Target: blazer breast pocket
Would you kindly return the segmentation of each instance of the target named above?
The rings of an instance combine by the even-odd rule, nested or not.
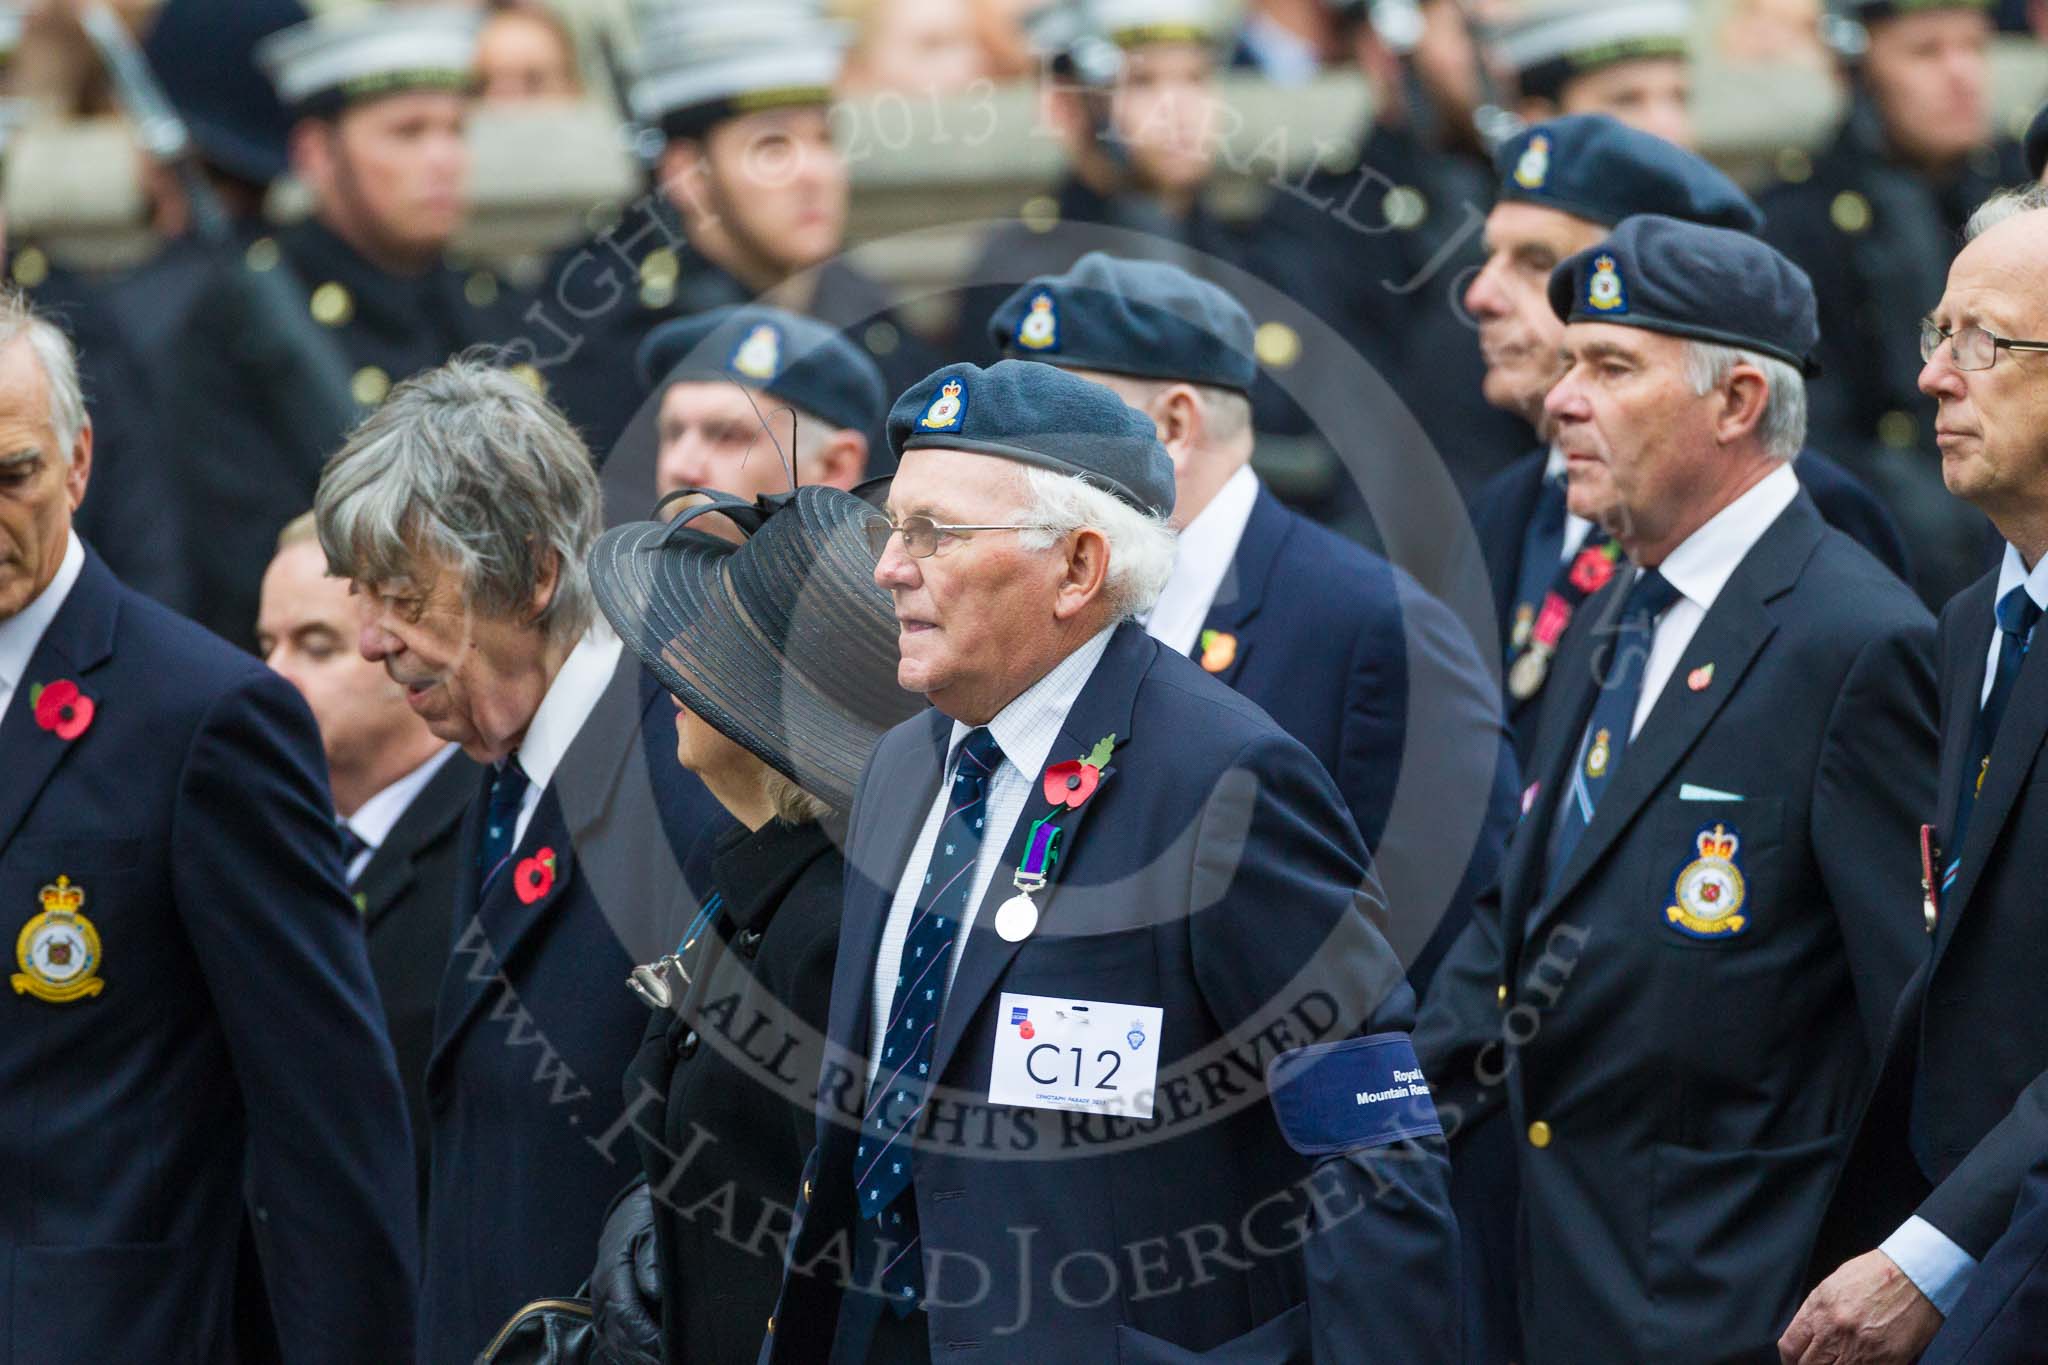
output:
[[[1648,879],[1641,915],[1650,933],[1670,947],[1683,950],[1731,951],[1750,947],[1769,935],[1773,916],[1780,911],[1784,800],[1776,797],[1732,799],[1717,793],[1705,799],[1664,799],[1649,811],[1638,844]]]

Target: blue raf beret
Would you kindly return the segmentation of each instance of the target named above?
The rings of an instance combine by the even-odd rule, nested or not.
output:
[[[1249,392],[1256,378],[1253,323],[1248,313],[1228,292],[1177,267],[1162,263],[1118,258],[1091,251],[1064,274],[1036,277],[1014,293],[993,312],[988,324],[992,344],[1010,357],[1142,378],[1202,384]]]
[[[1162,517],[1171,513],[1175,498],[1173,467],[1150,418],[1127,405],[1108,389],[1051,366],[1004,359],[984,370],[967,362],[946,366],[905,391],[889,413],[888,434],[892,452],[900,459],[906,451],[929,447],[993,455],[1083,478],[1142,511]]]
[[[677,382],[734,380],[787,403],[834,427],[873,431],[888,404],[884,381],[872,358],[830,326],[812,319],[760,304],[717,308],[661,324],[647,335],[636,354],[640,380],[649,389]]]
[[[1554,119],[1531,126],[1501,145],[1496,158],[1502,181],[1501,198],[1550,208],[1609,227],[1638,214],[1655,214],[1752,233],[1762,228],[1763,216],[1751,199],[1726,175],[1700,157],[1658,137],[1627,126],[1604,114],[1579,114]]]
[[[1775,357],[1812,374],[1812,353],[1819,337],[1815,296],[1808,276],[1787,258],[1752,235],[1645,214],[1625,220],[1608,239],[1560,263],[1548,282],[1548,298],[1556,315],[1568,322],[1607,322],[1746,349]]]

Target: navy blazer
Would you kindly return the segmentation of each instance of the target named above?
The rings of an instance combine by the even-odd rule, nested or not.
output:
[[[1903,1219],[1916,1212],[1973,1256],[1982,1257],[2003,1231],[2027,1170],[2048,1146],[2048,1023],[2038,1006],[2038,983],[2048,979],[2048,927],[2042,919],[2042,887],[2048,884],[2048,766],[2040,761],[2048,735],[2048,651],[2038,628],[1998,732],[1952,887],[1940,897],[1936,932],[1892,1024],[1882,1078],[1861,1126],[1854,1161],[1830,1217],[1827,1251],[1816,1258],[1815,1274],[1881,1242]],[[1962,782],[1973,779],[1967,752],[1994,628],[1995,572],[1952,600],[1941,616],[1941,753],[1939,795],[1927,817],[1939,826],[1951,820]],[[1937,866],[1958,856],[1941,838]],[[1918,1150],[1909,1146],[1909,1132],[1918,1127]]]
[[[1530,799],[1501,878],[1435,980],[1416,1035],[1425,1067],[1442,1080],[1447,1123],[1507,1106],[1520,1154],[1523,1262],[1518,1276],[1526,1361],[1644,1360],[1688,1362],[1775,1358],[1774,1341],[1802,1298],[1804,1269],[1894,1005],[1925,944],[1916,896],[1918,824],[1933,795],[1933,624],[1908,587],[1822,518],[1801,493],[1744,557],[1690,641],[1551,892],[1546,890],[1549,832],[1598,688],[1596,655],[1632,576],[1618,573],[1567,631],[1545,702]],[[1672,921],[1680,881],[1716,830],[1734,837],[1745,928],[1692,937]]]
[[[16,1365],[95,1360],[201,1365],[232,1361],[237,1251],[248,1192],[271,1315],[285,1362],[410,1361],[417,1249],[412,1160],[403,1101],[354,909],[346,895],[317,729],[298,691],[259,662],[122,586],[93,552],[39,645],[0,725],[0,910],[9,943],[40,907],[41,890],[68,876],[100,941],[99,993],[57,1004],[15,988],[0,996],[0,1363]],[[34,723],[28,686],[70,679],[96,704],[89,728],[68,742]]]
[[[441,985],[426,1083],[433,1144],[419,1353],[424,1362],[471,1360],[515,1311],[535,1298],[571,1293],[585,1279],[607,1206],[638,1164],[628,1125],[622,1118],[618,1079],[638,1048],[648,1012],[625,985],[632,966],[673,950],[695,907],[661,818],[656,787],[695,788],[697,803],[710,801],[699,782],[673,762],[650,768],[643,749],[640,665],[629,651],[573,741],[510,858],[478,895],[478,859],[489,780],[480,787],[463,828],[454,946]],[[520,866],[545,850],[554,854],[553,881],[530,903],[516,889]]]
[[[1326,772],[1262,712],[1129,623],[1119,627],[1054,743],[1052,761],[1088,752],[1104,734],[1122,739],[1095,795],[1064,820],[1063,856],[1032,936],[1012,944],[994,933],[995,905],[1015,893],[1000,872],[980,904],[939,1021],[913,1186],[929,1266],[927,1329],[932,1361],[1161,1362],[1208,1358],[1265,1365],[1310,1360],[1442,1361],[1455,1355],[1456,1249],[1439,1138],[1309,1160],[1284,1142],[1265,1099],[1264,1069],[1276,1053],[1361,1029],[1405,1029],[1413,997],[1379,928],[1384,910],[1362,845]],[[934,711],[899,725],[881,740],[856,797],[848,845],[848,877],[813,1152],[801,1187],[787,1275],[762,1360],[822,1365],[859,1312],[842,1315],[843,1256],[854,1215],[854,1150],[865,1094],[872,974],[895,887],[943,775],[952,721]],[[1156,1114],[1145,1123],[987,1103],[1003,991],[1161,1006]],[[1014,867],[1043,798],[1033,794],[1003,856]],[[1311,1211],[1304,1184],[1313,1177],[1353,1216]],[[1099,1277],[1081,1290],[1077,1266],[1085,1261]]]
[[[2038,1362],[2048,1355],[2048,1156],[2029,1169],[2008,1228],[1973,1273],[1965,1291],[1920,1359],[1918,1365],[2015,1365],[2019,1362]]]
[[[1391,910],[1388,935],[1420,995],[1441,956],[1469,919],[1473,898],[1494,878],[1506,838],[1518,814],[1519,775],[1501,721],[1499,695],[1466,630],[1453,613],[1382,557],[1293,512],[1263,487],[1204,627],[1231,636],[1235,646],[1216,676],[1253,701],[1314,754],[1333,777],[1370,853]]]
[[[1482,486],[1471,500],[1470,513],[1491,586],[1498,617],[1498,646],[1505,657],[1512,627],[1527,525],[1534,515],[1548,460],[1547,447],[1525,454]],[[1809,448],[1796,457],[1792,467],[1823,518],[1869,551],[1903,581],[1912,582],[1907,548],[1897,524],[1882,504],[1854,474]],[[1526,766],[1533,747],[1541,692],[1529,699],[1507,698],[1508,718],[1518,759]]]

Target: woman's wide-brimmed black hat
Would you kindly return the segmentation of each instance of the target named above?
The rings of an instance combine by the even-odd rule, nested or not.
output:
[[[653,521],[621,525],[602,536],[591,554],[591,578],[599,606],[617,632],[671,693],[716,729],[840,812],[848,810],[862,769],[883,732],[923,709],[927,702],[897,686],[898,627],[891,599],[873,582],[874,560],[864,528],[875,510],[853,494],[822,486],[805,486],[749,504],[725,497],[687,510],[673,522]],[[739,545],[690,527],[689,521],[704,510],[722,513],[747,536]]]

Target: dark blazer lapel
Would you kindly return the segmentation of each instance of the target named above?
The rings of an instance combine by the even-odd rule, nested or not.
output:
[[[370,859],[356,883],[356,894],[367,928],[374,927],[414,883],[417,858],[430,845],[451,836],[474,794],[476,771],[459,754],[450,756],[409,804]]]
[[[981,1003],[998,982],[1022,943],[1004,941],[993,926],[998,907],[1016,893],[1011,874],[1024,857],[1031,824],[1054,809],[1039,790],[1044,769],[1025,775],[1033,786],[979,907],[942,1013],[934,1046],[934,1076],[943,1075],[949,1059]],[[1046,762],[1047,766],[1086,755],[1105,735],[1116,735],[1120,749],[1130,740],[1136,689],[1161,648],[1137,626],[1127,622],[1118,628],[1096,669],[1070,709]],[[1118,758],[1113,755],[1094,797],[1062,816],[1059,865],[1051,882],[1033,897],[1041,914],[1033,937],[1061,931],[1054,909],[1082,841],[1087,815],[1116,794]]]
[[[1492,543],[1499,546],[1499,552],[1485,557],[1501,636],[1504,640],[1512,622],[1526,531],[1543,483],[1548,452],[1540,449],[1536,459],[1526,455],[1511,466],[1497,500],[1489,500],[1480,510],[1482,515],[1475,519],[1474,531],[1482,546]]]
[[[1985,865],[2048,733],[2048,649],[2029,649],[1993,742],[1992,757],[1972,813],[1955,885],[1945,903],[1956,911],[1964,906]],[[1982,642],[1988,655],[1988,632]],[[1983,669],[1978,669],[1980,688]]]
[[[834,990],[831,1035],[863,1059],[867,1050],[875,964],[884,925],[917,835],[929,813],[943,775],[952,727],[951,719],[933,709],[913,722],[921,728],[915,743],[884,772],[877,771],[870,780],[872,823],[863,828],[860,848],[848,850],[847,895],[842,918],[838,973],[851,986]]]
[[[473,926],[465,922],[464,935],[480,934],[482,943],[471,942],[472,951],[453,953],[443,977],[435,1018],[436,1039],[428,1070],[432,1073],[490,994],[490,982],[507,971],[522,939],[569,891],[575,880],[575,852],[553,787],[543,792],[524,838],[488,883]],[[554,880],[546,892],[529,903],[520,900],[517,887],[519,866],[545,849],[554,852]]]
[[[7,755],[7,778],[0,782],[0,854],[6,849],[48,780],[71,751],[94,741],[90,729],[69,742],[37,726],[28,696],[33,686],[69,678],[100,707],[119,702],[96,693],[90,676],[112,655],[113,635],[119,607],[119,583],[90,549],[78,578],[33,652],[0,725],[0,754]]]
[[[1237,636],[1231,662],[1213,675],[1228,685],[1233,685],[1253,640],[1247,637],[1247,628],[1266,600],[1274,565],[1292,528],[1290,514],[1262,484],[1230,566],[1226,572],[1204,622],[1204,628]],[[1196,659],[1202,658],[1198,640]]]
[[[1939,828],[1939,855],[1944,864],[1955,859],[1962,851],[1952,847],[1951,831],[1975,718],[1983,688],[1990,638],[1995,625],[1993,610],[1997,578],[1993,573],[1967,591],[1958,604],[1949,632],[1948,646],[1952,655],[1959,655],[1947,670],[1949,688],[1942,699],[1943,708],[1937,807],[1928,817]]]
[[[1552,905],[1566,898],[1666,780],[1732,696],[1751,663],[1777,627],[1767,604],[1792,586],[1826,529],[1803,492],[1743,558],[1691,639],[1638,736],[1630,742],[1611,785],[1557,883]],[[1689,673],[1710,663],[1715,669],[1710,683],[1697,693],[1686,684]]]

